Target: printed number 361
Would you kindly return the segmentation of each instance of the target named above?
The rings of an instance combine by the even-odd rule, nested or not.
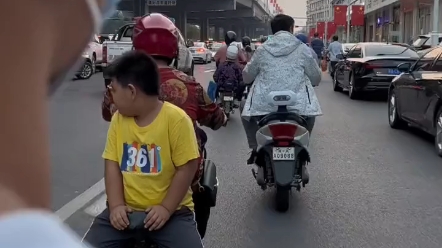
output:
[[[142,167],[146,166],[148,162],[147,154],[147,150],[144,148],[140,148],[140,150],[135,149],[137,148],[131,147],[128,150],[128,155],[127,166],[130,167],[136,165],[141,168]]]

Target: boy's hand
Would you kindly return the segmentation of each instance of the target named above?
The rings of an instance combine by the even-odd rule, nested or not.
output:
[[[168,209],[161,205],[157,205],[152,207],[151,207],[146,210],[147,215],[145,221],[144,220],[145,225],[146,226],[144,227],[149,229],[149,231],[157,230],[163,227],[165,223],[169,220],[171,214]]]
[[[114,207],[110,212],[110,221],[113,227],[117,229],[118,230],[123,230],[129,226],[129,220],[127,214],[132,212],[133,210],[128,207],[124,205],[119,205],[121,206]]]

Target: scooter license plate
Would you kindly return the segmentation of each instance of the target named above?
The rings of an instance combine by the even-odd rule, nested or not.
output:
[[[295,151],[294,147],[273,147],[273,160],[280,160],[278,161],[285,160],[295,160]]]
[[[226,101],[233,101],[233,96],[224,96],[223,100]]]

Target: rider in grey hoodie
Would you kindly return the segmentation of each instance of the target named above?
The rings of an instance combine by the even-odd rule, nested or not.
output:
[[[247,136],[249,146],[252,150],[252,154],[248,161],[249,164],[253,164],[256,156],[256,150],[257,146],[256,137],[256,133],[258,129],[257,120],[270,113],[276,111],[276,107],[270,106],[267,101],[268,94],[273,91],[283,91],[289,89],[293,91],[296,95],[296,103],[292,106],[288,106],[289,111],[297,113],[305,118],[308,124],[307,128],[311,133],[316,116],[323,115],[314,90],[312,85],[318,85],[321,79],[321,72],[315,58],[313,57],[309,47],[299,40],[293,35],[294,19],[288,15],[278,14],[271,22],[271,26],[274,36],[256,50],[251,60],[246,66],[243,72],[243,79],[246,84],[254,82],[242,111],[243,123]]]

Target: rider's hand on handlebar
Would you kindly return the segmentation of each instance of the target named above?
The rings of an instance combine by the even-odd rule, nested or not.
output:
[[[165,223],[169,220],[171,214],[167,208],[161,205],[156,205],[146,210],[147,214],[145,221],[145,228],[149,228],[149,231],[157,230],[163,227]]]
[[[132,209],[124,205],[120,205],[110,210],[110,221],[113,227],[117,229],[118,230],[122,230],[126,229],[129,225],[129,220],[127,214],[132,212]]]

